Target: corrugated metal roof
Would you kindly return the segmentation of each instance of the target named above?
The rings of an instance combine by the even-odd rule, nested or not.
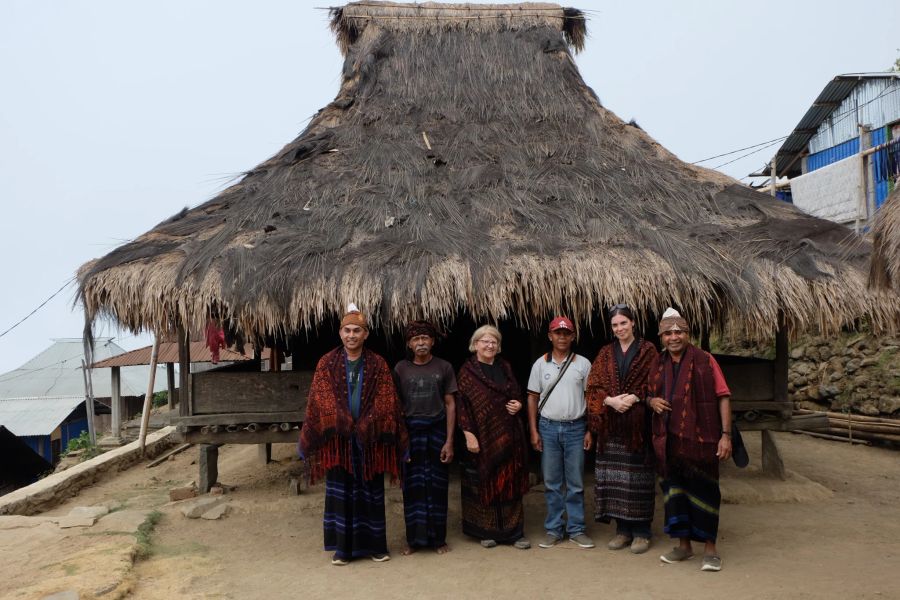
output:
[[[51,434],[79,404],[84,403],[84,394],[80,396],[33,397],[9,398],[0,399],[0,423],[17,436],[41,436]]]
[[[820,125],[831,115],[862,81],[876,79],[893,79],[900,80],[900,72],[883,72],[879,73],[854,73],[838,75],[826,85],[794,129],[776,153],[776,167],[778,176],[800,174],[800,157],[806,151],[809,141],[818,133]],[[765,167],[753,175],[766,176],[770,175],[771,160]]]
[[[94,363],[94,368],[119,367],[141,365],[149,365],[152,351],[152,346],[134,350]],[[158,364],[173,363],[177,364],[179,360],[177,343],[172,342],[160,342],[158,356]],[[212,361],[211,350],[202,342],[190,342],[190,357],[192,363]],[[220,352],[220,362],[233,362],[251,360],[247,355],[223,348]]]
[[[49,397],[75,397],[84,398],[84,380],[81,368],[81,362],[84,356],[81,338],[54,339],[52,345],[17,369],[0,375],[0,398]],[[140,396],[146,393],[149,376],[149,367],[124,367],[121,372],[121,392],[123,396]],[[113,343],[112,338],[96,338],[94,356],[98,361],[124,353],[124,349]],[[94,396],[100,398],[111,397],[111,378],[108,371],[95,371],[92,380]],[[154,391],[165,390],[167,385],[164,367],[160,367],[156,374]]]

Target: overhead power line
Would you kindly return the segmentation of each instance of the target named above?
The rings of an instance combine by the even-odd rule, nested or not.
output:
[[[49,297],[40,304],[28,314],[10,327],[1,333],[0,334],[0,338],[1,338],[32,316],[39,310],[71,284],[73,280],[69,280],[61,287]]]

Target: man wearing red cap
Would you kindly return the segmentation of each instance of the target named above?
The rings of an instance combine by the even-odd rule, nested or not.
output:
[[[585,387],[591,364],[588,359],[571,351],[575,336],[575,326],[567,317],[559,316],[550,323],[548,336],[552,345],[552,350],[538,359],[533,365],[528,384],[528,411],[532,447],[541,452],[547,514],[545,521],[545,536],[538,545],[543,548],[549,548],[559,543],[567,533],[571,542],[583,548],[593,548],[595,543],[585,534],[583,479],[584,451],[591,446],[591,433],[586,429],[585,414]]]

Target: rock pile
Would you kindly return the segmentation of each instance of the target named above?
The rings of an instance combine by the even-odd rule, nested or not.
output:
[[[814,410],[851,411],[867,415],[900,417],[900,339],[859,334],[830,337],[803,338],[791,349],[788,391],[791,398],[799,408],[805,408]]]

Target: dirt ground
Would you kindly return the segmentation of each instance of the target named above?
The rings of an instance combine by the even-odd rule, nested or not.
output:
[[[753,462],[749,470],[723,469],[723,498],[719,548],[725,565],[720,573],[701,572],[699,558],[677,565],[663,565],[657,557],[672,545],[662,532],[659,500],[651,552],[640,556],[606,550],[605,543],[613,534],[611,525],[589,523],[589,531],[599,547],[586,551],[567,542],[551,549],[517,550],[507,546],[487,550],[460,534],[458,480],[452,481],[449,539],[453,551],[444,556],[424,551],[408,557],[400,556],[404,534],[401,493],[394,487],[388,491],[388,537],[393,559],[383,564],[360,559],[345,567],[333,567],[322,547],[323,485],[317,485],[298,496],[289,495],[288,476],[298,468],[292,445],[275,446],[272,463],[262,466],[254,446],[225,446],[220,449],[219,480],[236,488],[227,495],[231,511],[221,520],[186,519],[166,497],[166,490],[197,478],[195,447],[150,470],[140,465],[89,489],[47,514],[60,516],[73,507],[112,502],[133,511],[158,509],[164,514],[153,534],[150,558],[137,561],[124,577],[125,584],[100,599],[130,592],[130,597],[145,599],[197,598],[480,598],[499,599],[578,595],[630,598],[900,598],[900,460],[897,451],[831,442],[793,434],[777,434],[790,477],[785,483],[764,478],[752,466],[759,463],[759,434],[745,434]],[[68,535],[64,544],[51,552],[52,536],[42,527],[17,530],[20,542],[0,537],[0,597],[37,599],[54,590],[77,589],[87,598],[96,594],[98,573],[121,568],[121,548],[109,549],[114,535],[87,531]],[[534,541],[542,534],[543,497],[538,488],[526,496],[526,531]],[[590,508],[594,497],[589,490],[585,501]]]

